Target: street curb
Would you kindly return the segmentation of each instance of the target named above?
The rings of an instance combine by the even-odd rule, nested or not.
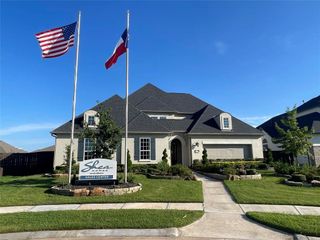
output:
[[[93,237],[151,237],[179,237],[179,232],[178,228],[167,228],[163,229],[96,229],[74,230],[52,231],[23,232],[0,234],[0,240],[19,240],[31,239],[54,238],[70,238]]]
[[[320,239],[319,237],[315,237],[307,236],[299,234],[294,234],[294,240],[320,240]]]

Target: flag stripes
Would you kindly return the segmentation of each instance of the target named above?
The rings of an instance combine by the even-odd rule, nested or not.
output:
[[[111,66],[117,62],[118,57],[125,53],[127,51],[128,39],[127,29],[125,29],[125,30],[121,36],[120,40],[117,43],[112,54],[109,58],[105,63],[106,70],[107,69],[111,67]]]
[[[41,32],[35,35],[39,43],[40,47],[42,51],[42,57],[45,58],[51,58],[60,56],[67,52],[69,48],[70,47],[74,45],[74,38],[76,26],[77,22],[61,27]]]

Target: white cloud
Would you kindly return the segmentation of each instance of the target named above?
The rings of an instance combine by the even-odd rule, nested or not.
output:
[[[33,123],[29,124],[26,124],[14,126],[6,128],[0,129],[0,136],[3,136],[10,135],[23,132],[27,132],[43,130],[50,130],[55,128],[59,126],[59,124],[55,123]]]
[[[215,43],[214,41],[214,45],[216,52],[220,55],[224,55],[226,52],[228,48],[227,44],[222,41],[216,41]]]

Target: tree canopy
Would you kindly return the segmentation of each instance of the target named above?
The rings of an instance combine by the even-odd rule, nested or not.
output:
[[[120,143],[121,139],[121,133],[120,129],[112,119],[110,115],[110,110],[104,110],[100,108],[97,112],[96,116],[98,120],[95,127],[91,127],[86,124],[84,128],[83,137],[91,139],[93,142],[94,148],[93,157],[98,158],[104,158],[111,159],[116,150]]]
[[[292,110],[288,109],[285,117],[280,120],[280,121],[283,126],[284,127],[280,127],[276,122],[275,127],[278,133],[279,133],[279,137],[275,138],[274,141],[276,143],[281,144],[281,146],[287,154],[292,154],[295,160],[298,155],[308,155],[309,151],[312,146],[310,140],[312,137],[312,131],[308,129],[305,125],[304,127],[300,127],[297,120],[297,110],[295,106]]]

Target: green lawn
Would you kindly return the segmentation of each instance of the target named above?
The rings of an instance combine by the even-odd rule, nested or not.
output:
[[[299,205],[320,206],[320,188],[312,187],[302,187],[288,186],[281,183],[282,178],[268,175],[264,175],[262,180],[250,180],[232,181],[226,180],[224,182],[234,198],[238,203],[265,204],[282,204]]]
[[[200,218],[204,212],[200,211],[164,210],[154,210],[138,209],[125,210],[91,210],[65,211],[22,213],[1,214],[0,221],[0,233],[31,231],[56,230],[89,229],[139,228],[158,228],[181,227],[189,224]]]
[[[249,212],[245,214],[250,218],[258,222],[274,228],[282,230],[291,233],[304,234],[302,235],[315,236],[320,237],[320,216],[302,215],[293,215],[277,213],[271,213],[253,212]]]
[[[75,203],[95,203],[126,202],[203,202],[202,183],[198,181],[170,180],[156,179],[149,179],[142,175],[135,175],[135,182],[138,182],[142,184],[142,190],[136,193],[119,196],[106,196],[74,197],[51,194],[48,190],[50,186],[63,182],[66,182],[66,178],[49,178],[36,175],[31,176],[19,177],[8,176],[0,177],[0,206],[27,205],[50,204]]]

